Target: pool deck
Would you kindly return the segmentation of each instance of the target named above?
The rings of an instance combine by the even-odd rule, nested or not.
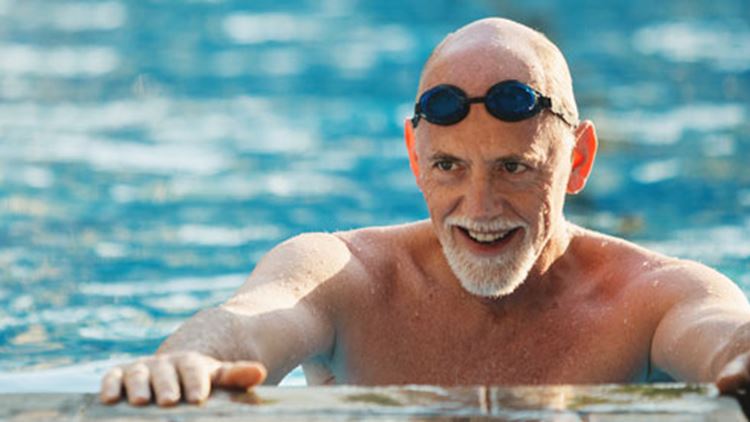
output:
[[[496,421],[508,420],[618,422],[651,420],[662,421],[746,421],[738,402],[732,398],[719,396],[712,385],[652,384],[644,385],[556,386],[532,387],[470,387],[448,388],[433,386],[363,387],[344,386],[330,387],[260,387],[247,392],[216,391],[208,401],[199,406],[182,404],[171,408],[160,408],[155,406],[133,407],[122,403],[110,406],[100,404],[95,394],[0,394],[0,421],[171,421],[197,422],[212,421]]]

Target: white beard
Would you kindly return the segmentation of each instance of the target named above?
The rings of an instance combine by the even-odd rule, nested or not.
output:
[[[449,217],[445,223],[444,237],[441,241],[443,252],[452,270],[465,290],[475,295],[483,297],[496,298],[510,294],[525,281],[537,258],[532,246],[527,225],[500,219],[480,223],[467,218],[457,217]],[[455,225],[476,230],[500,230],[520,227],[523,231],[523,238],[520,245],[493,257],[477,257],[470,252],[457,246],[451,233]]]

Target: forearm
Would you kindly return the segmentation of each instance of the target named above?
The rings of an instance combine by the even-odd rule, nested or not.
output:
[[[683,381],[700,382],[711,382],[727,362],[737,355],[739,350],[750,345],[750,328],[747,324],[750,319],[744,311],[735,309],[726,309],[715,304],[688,304],[674,309],[662,320],[654,336],[652,344],[652,358],[654,364],[675,378]]]
[[[750,321],[739,326],[722,342],[711,360],[710,369],[710,375],[711,379],[715,379],[719,374],[729,363],[740,355],[750,352]]]
[[[248,341],[238,342],[239,335],[237,331],[240,324],[238,316],[220,307],[204,309],[197,313],[182,325],[162,343],[156,354],[183,351],[195,351],[223,361],[250,360],[260,360],[253,343]]]

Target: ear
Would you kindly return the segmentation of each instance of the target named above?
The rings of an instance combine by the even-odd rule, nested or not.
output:
[[[585,120],[580,123],[575,133],[576,141],[572,153],[572,167],[567,186],[567,193],[572,194],[577,194],[584,188],[592,169],[594,162],[598,146],[598,142],[594,125],[591,121]]]
[[[409,158],[410,164],[411,169],[418,182],[419,176],[418,159],[415,148],[415,141],[414,128],[411,119],[407,118],[404,123],[404,134],[405,142]]]

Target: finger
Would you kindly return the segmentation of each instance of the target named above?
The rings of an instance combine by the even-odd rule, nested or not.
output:
[[[129,403],[133,405],[144,405],[149,403],[151,399],[151,392],[149,378],[149,369],[144,363],[140,362],[129,366],[124,371],[124,383],[128,398]]]
[[[267,373],[265,366],[258,362],[246,361],[237,361],[239,362],[226,363],[222,364],[214,374],[213,379],[215,385],[228,388],[241,388],[245,389],[262,383],[266,379]]]
[[[212,368],[208,367],[209,362],[193,356],[186,356],[177,360],[177,370],[182,383],[184,395],[188,402],[195,404],[205,401],[210,393],[210,375]]]
[[[156,359],[150,367],[151,377],[151,386],[156,397],[156,401],[159,406],[171,406],[176,404],[180,399],[180,388],[177,371],[172,363],[168,359]]]
[[[119,366],[108,371],[102,379],[100,390],[100,402],[107,404],[113,404],[119,401],[122,393],[122,386],[123,370]]]
[[[748,363],[749,365],[748,356],[741,356],[728,363],[718,376],[715,383],[721,394],[733,393],[742,388],[746,388],[750,383],[750,373],[748,370]]]

